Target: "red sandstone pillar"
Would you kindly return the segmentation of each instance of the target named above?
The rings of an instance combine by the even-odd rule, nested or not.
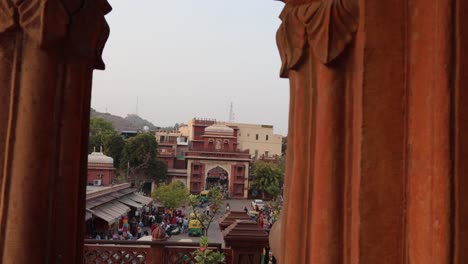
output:
[[[111,9],[105,0],[95,1],[52,0],[22,1],[2,0],[0,4],[0,171],[0,198],[0,263],[81,263],[83,231],[88,130],[92,74],[93,68],[104,68],[100,55],[109,32],[104,16]]]
[[[452,149],[453,161],[453,172],[455,177],[453,182],[454,188],[451,202],[454,210],[452,214],[453,220],[453,224],[452,228],[453,232],[453,257],[454,263],[464,263],[468,262],[468,225],[468,205],[467,201],[468,177],[468,104],[468,42],[468,19],[466,15],[468,12],[468,1],[457,0],[452,7],[454,7],[455,39],[454,38],[455,49],[452,53],[455,61],[455,68],[453,69],[454,79],[453,78],[454,90],[452,95],[453,111],[451,129],[453,133],[453,139],[454,149]]]
[[[283,23],[279,31],[278,40],[283,62],[282,76],[291,79],[291,98],[285,202],[279,234],[274,232],[270,242],[281,263],[370,263],[467,263],[468,257],[465,249],[468,244],[468,209],[466,193],[468,166],[468,93],[465,86],[468,82],[468,53],[464,52],[468,44],[468,4],[460,0],[411,1],[329,0],[290,0],[281,15]],[[274,240],[280,234],[281,240]]]

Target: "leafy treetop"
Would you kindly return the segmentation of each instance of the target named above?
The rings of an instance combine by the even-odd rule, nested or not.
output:
[[[161,185],[153,191],[152,196],[154,198],[163,204],[167,208],[175,209],[180,207],[186,203],[189,193],[187,189],[184,184],[179,181],[175,181],[167,185]]]
[[[264,199],[265,193],[272,195],[277,195],[280,191],[280,187],[283,181],[284,172],[281,165],[273,163],[262,161],[257,161],[254,163],[253,176],[253,182],[252,187],[257,189],[262,192],[262,196]]]
[[[134,137],[128,139],[122,152],[122,157],[120,167],[123,170],[128,170],[131,175],[147,175],[159,179],[159,183],[165,180],[167,173],[167,166],[162,162],[157,159],[157,143],[153,134],[149,133],[141,133]]]
[[[205,231],[205,235],[207,235],[211,224],[217,214],[221,211],[221,207],[223,202],[223,193],[219,187],[214,187],[210,189],[208,195],[210,204],[210,211],[211,211],[209,215],[205,214],[206,208],[202,207],[201,209],[198,205],[200,204],[200,199],[198,195],[190,195],[188,199],[189,206],[194,214],[196,219],[200,221],[202,227]]]

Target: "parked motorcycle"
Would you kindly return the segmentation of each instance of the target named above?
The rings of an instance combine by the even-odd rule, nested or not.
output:
[[[181,233],[181,231],[178,225],[176,225],[170,224],[166,226],[165,231],[168,236],[177,235]]]

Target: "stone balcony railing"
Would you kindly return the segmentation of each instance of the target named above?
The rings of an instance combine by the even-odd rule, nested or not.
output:
[[[84,240],[84,263],[87,264],[173,264],[187,264],[196,263],[194,253],[199,246],[196,242],[143,241],[100,240]],[[225,245],[224,249],[220,243],[209,243],[208,248],[219,252],[223,252],[225,256],[224,264],[243,264],[245,263],[258,264],[265,249],[268,249],[268,234],[244,212],[240,211],[238,212],[230,212],[219,219],[219,224],[221,228]]]
[[[172,242],[164,241],[131,241],[109,240],[85,240],[84,245],[84,264],[92,264],[101,263],[112,264],[116,263],[121,264],[167,264],[190,263],[195,263],[194,258],[194,252],[199,247],[199,243]],[[226,258],[226,263],[231,263],[230,250],[223,250],[220,243],[210,243],[208,248],[219,252],[224,251]]]

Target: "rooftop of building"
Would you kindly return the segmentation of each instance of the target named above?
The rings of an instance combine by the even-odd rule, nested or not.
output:
[[[234,129],[223,124],[217,123],[214,124],[205,128],[205,133],[219,133],[232,135],[234,133]]]
[[[88,185],[86,186],[86,190],[87,198],[93,198],[110,193],[120,190],[132,187],[130,183],[122,183],[120,184],[111,185],[105,186],[98,186]]]
[[[102,146],[99,152],[96,152],[95,148],[94,151],[90,154],[88,156],[88,164],[102,164],[111,165],[113,166],[114,161],[112,157],[106,156],[102,151]]]

